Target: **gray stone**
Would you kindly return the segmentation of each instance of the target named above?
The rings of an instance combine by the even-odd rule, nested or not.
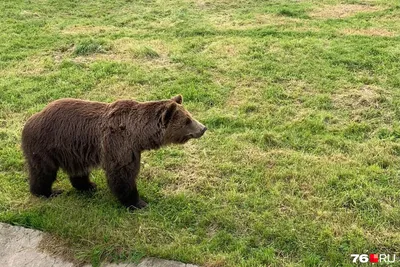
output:
[[[149,258],[144,260],[140,263],[139,263],[138,267],[143,267],[158,266],[162,266],[162,265],[159,259],[153,258]],[[164,262],[164,267],[183,267],[186,265],[182,263],[178,263],[172,262],[171,264],[168,262]]]
[[[46,253],[39,249],[39,245],[44,237],[44,233],[39,231],[11,225],[0,223],[0,261],[2,267],[20,267],[24,266],[35,267],[71,267],[75,266],[72,262],[68,262],[58,257]],[[198,267],[195,265],[182,263],[175,261],[165,260],[154,258],[146,258],[137,265],[132,263],[126,264],[122,263],[116,264],[114,263],[102,264],[103,267]],[[89,265],[84,266],[89,267]]]
[[[44,253],[38,250],[38,247],[43,237],[43,232],[37,231],[21,227],[11,226],[6,224],[0,223],[0,261],[4,267],[17,267],[21,266],[40,267],[46,266],[57,267],[73,267],[73,264],[51,256]]]
[[[138,264],[138,267],[191,267],[190,264],[186,264],[179,262],[175,261],[165,260],[154,258],[147,258]]]

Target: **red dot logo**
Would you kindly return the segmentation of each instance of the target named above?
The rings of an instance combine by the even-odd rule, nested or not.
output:
[[[379,262],[379,258],[378,254],[370,254],[369,257],[369,262],[372,263],[377,263]]]

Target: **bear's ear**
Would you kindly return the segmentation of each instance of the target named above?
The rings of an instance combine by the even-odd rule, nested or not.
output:
[[[172,104],[168,104],[162,114],[162,124],[165,126],[169,123],[173,116],[176,110],[177,106],[177,104],[175,103],[170,103]]]
[[[183,99],[182,95],[176,95],[178,96],[174,96],[174,97],[170,99],[179,104],[182,104],[183,100]]]

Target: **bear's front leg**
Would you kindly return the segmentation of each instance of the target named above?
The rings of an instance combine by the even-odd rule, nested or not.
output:
[[[146,207],[147,203],[140,198],[137,190],[136,181],[136,177],[139,173],[140,163],[135,161],[125,166],[116,166],[113,168],[107,168],[106,173],[108,180],[108,184],[112,192],[123,205],[130,208],[135,208],[140,209]]]

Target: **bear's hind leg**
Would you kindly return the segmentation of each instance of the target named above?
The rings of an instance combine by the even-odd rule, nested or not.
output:
[[[76,189],[80,191],[92,191],[96,190],[97,187],[95,183],[91,182],[89,178],[89,174],[85,174],[85,175],[76,176],[72,175],[69,176],[72,186]]]
[[[43,162],[36,164],[28,163],[29,167],[29,174],[30,191],[33,195],[40,196],[49,197],[57,195],[61,193],[61,191],[57,190],[53,192],[52,189],[52,184],[56,179],[58,168],[57,166],[50,166]]]

